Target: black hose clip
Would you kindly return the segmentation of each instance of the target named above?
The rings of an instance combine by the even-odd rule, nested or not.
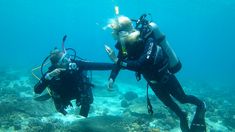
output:
[[[149,24],[150,21],[153,21],[151,20],[149,21],[148,19],[147,21],[147,16],[151,16],[151,14],[150,13],[146,13],[142,15],[141,15],[139,19],[137,20],[136,21],[136,28],[140,28],[139,27],[141,24],[142,26],[148,24]],[[152,19],[152,18],[151,17],[151,19]]]
[[[148,113],[151,115],[153,115],[153,112],[152,105],[149,98],[148,93],[149,83],[147,83],[146,98],[147,96],[147,105]]]

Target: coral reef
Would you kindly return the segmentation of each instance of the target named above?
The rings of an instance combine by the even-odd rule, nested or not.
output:
[[[38,132],[43,131],[51,132],[68,131],[77,131],[81,132],[85,131],[100,132],[160,132],[164,131],[175,132],[180,131],[179,126],[179,120],[175,114],[163,105],[151,91],[149,95],[154,111],[153,115],[148,114],[146,103],[145,87],[142,84],[137,86],[123,83],[117,83],[115,86],[115,91],[110,92],[106,90],[105,80],[99,79],[94,80],[95,86],[93,90],[94,96],[94,103],[93,103],[89,114],[89,118],[84,119],[78,116],[79,108],[71,108],[67,116],[57,113],[51,100],[43,101],[34,101],[33,85],[37,82],[26,72],[14,71],[11,72],[3,71],[1,72],[0,93],[0,131]],[[183,85],[186,92],[197,96],[201,98],[206,102],[207,106],[206,121],[210,132],[229,131],[235,131],[235,97],[231,95],[234,91],[233,87],[223,86],[212,86],[208,84],[194,81],[184,81]],[[190,121],[192,120],[194,114],[195,108],[193,105],[180,105],[184,110],[188,112]]]

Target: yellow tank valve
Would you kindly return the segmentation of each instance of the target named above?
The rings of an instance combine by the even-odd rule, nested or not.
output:
[[[115,8],[115,14],[118,15],[119,15],[119,7],[117,6],[115,6],[114,10]]]

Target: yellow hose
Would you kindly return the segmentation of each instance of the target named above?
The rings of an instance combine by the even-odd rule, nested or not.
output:
[[[37,76],[36,75],[35,73],[34,75],[34,71],[40,69],[42,67],[40,66],[37,67],[32,69],[32,74],[36,79],[40,80],[41,79]]]
[[[119,15],[119,7],[117,6],[114,7],[115,13],[117,15]]]
[[[40,66],[37,67],[32,69],[31,72],[32,70],[32,74],[36,79],[40,80],[40,78],[33,72],[36,70],[40,69],[42,67]],[[48,92],[50,96],[51,94],[50,89],[48,87],[47,89],[47,93]],[[44,66],[50,63],[51,62],[47,62],[47,63],[42,66]]]

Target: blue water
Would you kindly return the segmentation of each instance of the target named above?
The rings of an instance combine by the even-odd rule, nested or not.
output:
[[[67,34],[68,38],[66,43],[66,47],[72,47],[77,50],[80,56],[89,60],[110,62],[104,50],[104,44],[115,45],[109,30],[102,29],[107,23],[108,19],[115,16],[114,9],[115,4],[120,7],[120,14],[126,15],[132,18],[137,18],[144,13],[151,13],[154,21],[158,24],[167,37],[172,46],[183,63],[183,68],[179,75],[182,78],[193,78],[210,81],[233,84],[235,71],[235,59],[234,55],[235,45],[234,35],[235,33],[235,1],[231,0],[154,0],[104,0],[100,1],[90,0],[83,1],[73,0],[42,0],[38,1],[34,0],[0,0],[0,62],[0,67],[12,67],[30,69],[35,66],[39,65],[44,58],[55,46],[60,47],[63,35]]]
[[[79,56],[91,61],[102,62],[111,62],[104,50],[104,44],[114,47],[115,42],[112,37],[110,30],[103,30],[107,24],[109,19],[115,17],[114,7],[119,6],[120,14],[136,19],[144,13],[151,13],[154,22],[158,24],[161,30],[166,36],[172,47],[183,64],[183,68],[177,75],[186,93],[194,95],[205,101],[208,107],[206,117],[208,128],[212,131],[234,131],[235,125],[235,99],[233,94],[235,85],[234,75],[235,59],[235,1],[233,0],[83,0],[0,0],[0,98],[0,131],[8,131],[20,129],[23,131],[45,131],[63,128],[64,126],[52,115],[58,113],[54,111],[49,102],[43,103],[34,101],[33,87],[37,80],[31,76],[31,69],[40,65],[44,59],[54,47],[61,48],[61,42],[64,35],[68,36],[66,42],[66,47],[71,47],[77,50]],[[96,86],[93,90],[95,99],[89,116],[96,118],[97,115],[121,115],[126,117],[122,110],[126,110],[119,103],[124,93],[128,91],[135,92],[139,96],[138,100],[144,101],[141,105],[133,103],[131,107],[138,109],[144,109],[139,114],[147,117],[146,107],[145,98],[145,89],[146,83],[143,78],[141,83],[136,83],[135,77],[132,72],[126,70],[121,72],[117,79],[115,87],[119,90],[118,94],[107,92],[104,82],[108,79],[109,72],[93,72],[93,81]],[[170,112],[152,97],[153,92],[149,90],[154,110],[157,114],[162,114],[167,116],[167,120],[162,116],[156,118],[155,128],[165,130],[168,125],[172,128],[178,128],[174,124],[179,124],[175,120],[175,116],[169,116]],[[186,105],[186,110],[192,118],[195,107]],[[149,127],[149,123],[153,118],[144,120],[145,127]],[[63,119],[71,121],[69,116],[58,115]],[[170,124],[164,122],[168,120]]]

